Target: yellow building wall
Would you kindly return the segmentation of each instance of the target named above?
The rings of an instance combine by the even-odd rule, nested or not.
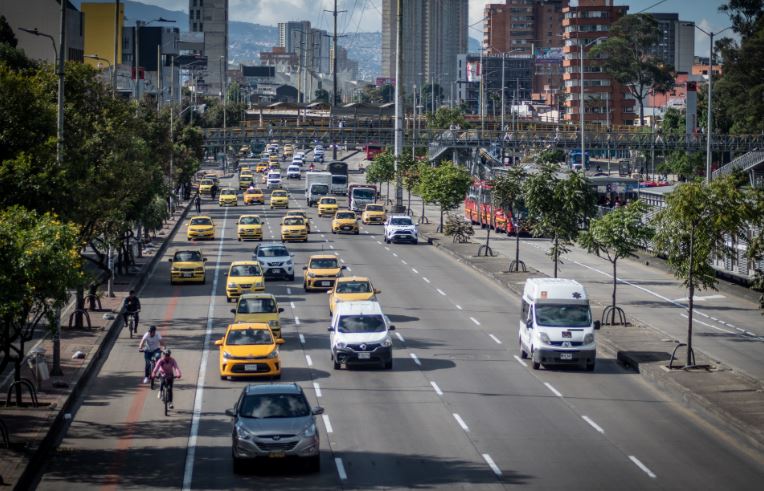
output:
[[[80,7],[84,17],[84,55],[96,55],[107,60],[114,65],[114,49],[115,3],[82,3]],[[122,35],[124,20],[124,4],[120,2],[119,9],[117,55],[117,64],[121,63],[122,57]],[[101,68],[107,68],[103,61],[85,58],[85,62],[93,66],[101,65]]]

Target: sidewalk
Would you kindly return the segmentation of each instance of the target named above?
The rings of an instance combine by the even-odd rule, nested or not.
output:
[[[733,433],[740,439],[759,451],[764,451],[764,386],[762,382],[737,371],[707,356],[696,348],[696,364],[709,366],[708,370],[669,370],[668,365],[673,351],[679,341],[648,325],[639,322],[629,315],[630,326],[603,326],[598,333],[599,348],[615,355],[621,363],[632,368],[677,401],[701,415],[713,424]],[[521,296],[524,280],[530,276],[547,276],[529,265],[527,273],[507,273],[509,262],[514,258],[499,253],[495,257],[475,256],[478,248],[485,241],[475,240],[466,244],[454,244],[451,238],[435,232],[437,225],[433,219],[433,224],[419,226],[421,237],[432,242],[441,251],[487,276],[504,288]],[[599,319],[605,304],[593,300],[593,316]],[[681,347],[676,354],[678,360],[674,365],[683,365],[687,353]],[[528,259],[521,254],[521,259]]]
[[[22,407],[15,407],[15,396],[11,398],[14,405],[7,406],[4,399],[0,404],[0,419],[7,425],[11,447],[7,449],[0,446],[0,486],[10,486],[16,489],[28,489],[33,486],[36,475],[49,452],[57,443],[71,420],[71,412],[75,410],[79,397],[89,381],[98,371],[118,336],[123,335],[121,316],[114,316],[111,312],[120,309],[124,298],[131,289],[140,290],[145,279],[163,253],[173,235],[183,221],[192,202],[182,203],[154,240],[147,244],[142,258],[136,258],[135,273],[114,278],[114,289],[115,297],[111,298],[104,294],[101,298],[102,310],[89,312],[92,328],[68,329],[68,315],[62,317],[61,351],[61,363],[64,376],[53,377],[43,382],[37,393],[39,407],[32,407],[29,395],[25,390]],[[39,345],[44,351],[48,367],[52,366],[52,340],[47,334]],[[31,371],[26,363],[22,369],[22,376],[34,380]],[[81,359],[72,358],[78,350],[86,355]],[[7,394],[8,388],[8,383],[2,387],[2,395]],[[28,352],[35,345],[33,341],[25,346]]]

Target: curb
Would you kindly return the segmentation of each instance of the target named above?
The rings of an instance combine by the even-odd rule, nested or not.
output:
[[[118,314],[103,330],[95,351],[90,357],[90,361],[81,369],[81,374],[71,391],[58,411],[47,433],[37,446],[20,476],[14,486],[14,490],[26,490],[35,488],[47,458],[60,442],[79,405],[83,391],[94,375],[99,372],[119,336],[121,330],[122,318]],[[139,290],[144,284],[163,255],[192,206],[194,200],[190,200],[179,216],[176,222],[143,270],[130,284],[129,289]]]
[[[665,377],[661,368],[654,363],[641,363],[630,357],[613,342],[605,336],[601,335],[598,342],[605,352],[614,356],[621,365],[634,371],[646,380],[667,394],[671,399],[700,416],[707,422],[716,427],[720,427],[733,434],[739,439],[758,451],[764,451],[764,434],[759,428],[746,424],[725,410],[720,408],[701,395],[692,391],[670,377]],[[473,263],[458,253],[447,248],[440,244],[440,238],[425,233],[428,242],[434,245],[437,250],[488,278],[500,287],[518,295],[522,295],[522,291],[517,286],[505,282],[495,274]],[[657,333],[661,332],[632,317],[636,322],[631,325],[635,328],[650,329]],[[742,373],[737,375],[748,378]],[[529,267],[529,273],[534,270]]]

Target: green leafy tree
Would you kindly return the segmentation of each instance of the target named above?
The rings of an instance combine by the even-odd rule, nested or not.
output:
[[[593,213],[595,198],[582,172],[572,172],[562,176],[557,166],[548,164],[542,166],[537,173],[530,174],[524,183],[524,198],[528,213],[528,219],[533,236],[551,237],[552,245],[547,254],[554,260],[554,277],[557,277],[560,256],[570,251],[569,247],[577,237],[581,226]]]
[[[523,195],[524,191],[523,184],[528,175],[521,166],[516,165],[509,168],[507,174],[494,179],[490,182],[493,202],[506,211],[510,211],[513,221],[513,226],[516,237],[516,250],[514,264],[514,268],[510,264],[510,271],[519,270],[520,265],[519,252],[519,246],[520,218],[519,213],[520,203],[524,200]]]
[[[649,52],[661,39],[662,34],[656,20],[648,14],[637,14],[620,17],[611,27],[606,40],[591,49],[590,56],[602,57],[602,68],[623,85],[637,101],[640,109],[640,125],[644,125],[644,107],[645,99],[650,91],[665,93],[674,85],[673,67],[666,66]]]
[[[672,107],[666,110],[661,125],[661,130],[664,135],[682,136],[685,135],[686,121],[685,112]]]
[[[566,161],[566,155],[564,150],[560,149],[546,149],[541,151],[537,157],[535,162],[542,164],[552,164],[564,162]]]
[[[705,155],[699,152],[689,153],[680,150],[676,150],[667,155],[664,161],[656,167],[658,171],[667,174],[673,174],[677,175],[678,179],[682,181],[705,174]]]
[[[750,206],[745,193],[738,189],[739,182],[735,175],[714,180],[709,185],[702,182],[691,182],[680,185],[666,198],[666,206],[656,215],[654,224],[656,231],[654,241],[655,249],[666,256],[668,265],[675,276],[683,281],[688,290],[688,344],[687,365],[692,364],[692,322],[695,289],[716,289],[717,280],[711,261],[714,256],[730,257],[737,252],[729,244],[729,239],[742,237],[750,214]]]
[[[43,321],[47,321],[47,326],[52,329],[56,326],[55,311],[63,306],[67,298],[67,290],[81,284],[82,278],[78,231],[74,225],[64,223],[54,215],[37,213],[15,206],[0,210],[0,262],[3,266],[3,272],[0,278],[0,325],[0,373],[9,365],[13,365],[15,382],[21,379],[21,365],[26,353],[25,344],[33,339],[35,331]],[[16,396],[17,404],[21,404],[21,387],[17,386]]]
[[[425,202],[438,204],[440,208],[440,221],[439,230],[443,230],[443,214],[458,207],[463,200],[472,182],[472,178],[468,170],[450,161],[443,161],[440,165],[420,174],[420,179],[418,187],[419,193]]]
[[[617,263],[621,258],[636,257],[635,251],[647,246],[647,242],[652,236],[652,228],[642,220],[647,208],[641,201],[635,201],[623,207],[617,207],[600,218],[591,220],[588,230],[581,231],[578,238],[579,243],[591,253],[595,253],[599,256],[603,254],[612,264],[613,287],[610,314],[610,324],[614,325],[618,308],[616,299],[617,285]],[[604,322],[607,313],[606,311],[603,315]]]
[[[438,129],[447,129],[453,126],[457,126],[463,129],[469,128],[469,125],[465,119],[463,109],[458,108],[439,107],[434,114],[430,113],[427,114],[427,121],[428,127]]]
[[[753,289],[762,293],[759,299],[761,309],[764,309],[764,268],[759,266],[764,260],[764,189],[759,188],[751,189],[748,201],[751,207],[750,222],[752,233],[748,246],[747,254],[754,264],[754,278],[752,286]]]
[[[376,155],[371,164],[366,169],[366,181],[369,183],[379,184],[381,189],[381,183],[387,183],[387,193],[386,198],[389,199],[389,193],[390,181],[395,178],[395,159],[392,153],[385,151]]]

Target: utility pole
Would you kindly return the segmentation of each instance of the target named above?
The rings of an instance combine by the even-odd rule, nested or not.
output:
[[[161,73],[161,47],[162,49],[161,36],[160,41],[157,47],[157,87],[156,91],[157,95],[157,112],[161,109],[162,82]]]
[[[502,53],[501,83],[501,131],[504,132],[505,130],[505,63],[506,53]]]
[[[338,44],[337,21],[338,14],[345,11],[338,11],[337,6],[337,0],[334,0],[334,7],[331,12],[333,15],[333,54],[332,65],[333,87],[332,100],[331,102],[332,116],[330,120],[333,125],[334,121],[334,110],[338,101],[337,90],[338,92],[337,79],[337,64]],[[337,160],[337,141],[335,135],[333,138],[333,160]],[[336,133],[332,128],[332,134],[336,135]]]
[[[135,24],[134,33],[134,41],[133,45],[134,53],[134,75],[135,79],[134,96],[137,102],[140,96],[139,75],[139,39],[140,25],[143,23],[139,20],[136,20]]]
[[[114,56],[112,68],[113,68],[112,77],[112,91],[114,96],[116,96],[117,88],[117,67],[119,63],[118,56],[119,52],[120,32],[120,18],[119,14],[120,10],[120,0],[115,1],[114,36]]]
[[[225,67],[224,66],[227,62],[224,56],[220,56],[221,87],[221,99],[223,103],[223,167],[224,173],[226,172],[227,160],[227,99],[226,80]]]
[[[707,115],[706,148],[706,183],[711,182],[712,146],[712,100],[713,92],[712,87],[713,81],[713,69],[714,47],[713,41],[715,33],[711,32],[709,34],[710,44],[709,59],[708,82],[708,94]]]
[[[402,0],[397,0],[396,23],[396,35],[397,39],[396,52],[395,103],[394,151],[394,158],[396,182],[395,189],[395,206],[393,212],[398,213],[403,212],[403,199],[402,178],[399,172],[399,166],[402,152],[403,142],[403,109],[402,86],[403,73],[402,66],[402,47],[403,43],[402,26],[402,12],[403,4]]]

